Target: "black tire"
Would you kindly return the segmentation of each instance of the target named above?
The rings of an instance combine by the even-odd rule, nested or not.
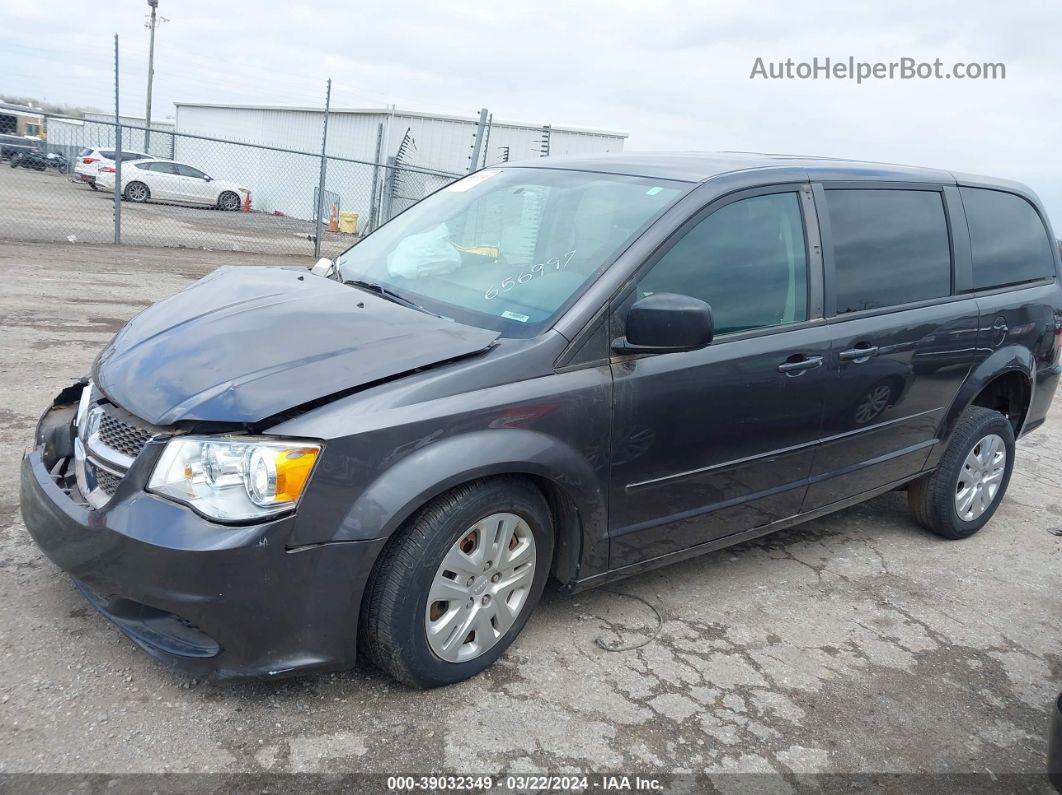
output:
[[[150,197],[150,190],[147,185],[139,181],[129,182],[123,192],[123,196],[126,200],[139,203],[146,202]],[[143,187],[142,193],[133,186]]]
[[[224,191],[219,197],[216,205],[218,209],[225,211],[236,211],[240,210],[241,206],[240,198],[235,192],[229,191]]]
[[[974,406],[967,409],[959,418],[948,446],[937,468],[933,473],[910,484],[908,491],[909,506],[916,521],[924,528],[942,537],[952,540],[968,538],[980,530],[992,517],[1005,495],[1013,469],[1015,454],[1014,432],[1010,422],[1001,412]],[[967,457],[981,441],[992,433],[1003,439],[1006,458],[1002,479],[990,505],[975,519],[967,521],[960,517],[956,504],[956,495]]]
[[[455,683],[476,675],[500,657],[522,629],[537,604],[549,574],[554,538],[553,524],[548,504],[539,489],[523,478],[501,477],[471,482],[442,495],[414,514],[395,534],[376,565],[364,598],[358,636],[359,648],[381,669],[404,684],[417,688],[429,688]],[[535,572],[527,597],[512,626],[479,656],[460,662],[449,662],[436,655],[429,644],[425,622],[430,587],[446,555],[479,520],[499,512],[513,513],[523,519],[531,529],[535,544]]]
[[[98,189],[97,185],[93,182],[89,183],[88,182],[89,187],[94,191],[98,191]]]

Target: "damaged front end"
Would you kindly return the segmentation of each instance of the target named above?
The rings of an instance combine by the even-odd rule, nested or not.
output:
[[[50,408],[39,420],[35,435],[35,447],[39,450],[43,464],[57,484],[74,500],[96,509],[103,508],[115,495],[131,467],[150,442],[167,440],[176,431],[147,424],[107,400],[87,378],[59,392]]]
[[[36,543],[55,564],[70,574],[87,601],[139,646],[172,667],[211,678],[267,677],[352,667],[355,657],[355,632],[324,632],[324,628],[348,625],[382,541],[328,545],[297,551],[289,550],[295,511],[267,514],[250,521],[226,523],[205,515],[193,506],[148,489],[170,442],[188,440],[193,426],[164,428],[146,423],[113,403],[86,378],[62,391],[38,422],[33,447],[23,459],[20,495],[24,523]]]

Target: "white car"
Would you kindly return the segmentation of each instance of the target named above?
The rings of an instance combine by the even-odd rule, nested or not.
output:
[[[223,210],[235,211],[240,209],[249,194],[249,190],[229,181],[215,179],[195,168],[175,161],[158,159],[145,159],[140,161],[123,162],[121,192],[125,199],[132,202],[144,202],[150,200],[201,204],[213,206]],[[113,190],[116,171],[113,166],[102,166],[96,177],[96,184],[101,188]]]
[[[114,149],[86,148],[79,152],[74,164],[74,172],[76,181],[86,183],[96,191],[96,178],[101,167],[109,166],[113,167],[117,153]],[[140,152],[122,150],[122,163],[149,158],[150,155]],[[113,180],[110,186],[113,187]]]

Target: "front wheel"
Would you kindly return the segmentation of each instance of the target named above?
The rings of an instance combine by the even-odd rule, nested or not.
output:
[[[236,211],[240,209],[241,205],[240,199],[238,195],[231,191],[225,191],[220,196],[217,202],[217,207],[224,211]]]
[[[520,478],[501,478],[472,482],[439,497],[415,514],[395,535],[374,571],[363,605],[359,645],[378,666],[398,680],[413,687],[430,688],[462,681],[484,670],[500,656],[521,631],[540,597],[549,573],[553,547],[553,525],[547,501],[534,485]]]
[[[972,536],[986,524],[999,506],[1007,489],[1014,465],[1015,439],[1011,423],[1001,412],[974,406],[967,409],[958,420],[950,441],[937,469],[931,474],[911,484],[908,490],[909,505],[916,520],[926,529],[945,538],[956,540]]]

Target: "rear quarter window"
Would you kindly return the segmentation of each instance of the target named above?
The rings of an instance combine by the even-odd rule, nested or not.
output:
[[[962,187],[960,192],[968,223],[971,243],[973,267],[973,289],[983,289],[1022,283],[1056,276],[1051,241],[1046,228],[1035,208],[1025,199],[1017,195],[997,190]]]
[[[950,242],[941,194],[935,190],[860,189],[826,189],[825,194],[831,229],[834,257],[834,276],[837,314],[888,307],[948,296],[952,286]]]

